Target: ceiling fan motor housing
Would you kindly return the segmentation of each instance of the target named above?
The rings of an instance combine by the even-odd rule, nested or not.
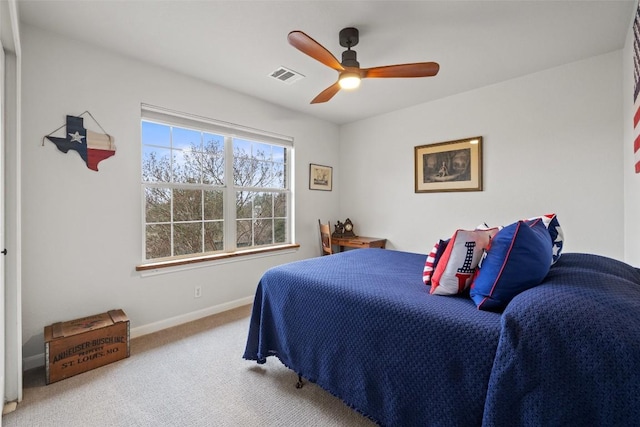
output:
[[[359,63],[356,58],[356,51],[351,50],[347,50],[342,53],[342,63],[341,61],[342,66],[347,67],[354,67],[359,68]]]

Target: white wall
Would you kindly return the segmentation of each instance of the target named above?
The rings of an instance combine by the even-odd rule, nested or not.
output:
[[[44,325],[122,307],[139,330],[170,319],[252,298],[260,274],[273,265],[318,255],[317,219],[352,218],[358,234],[388,237],[388,248],[426,253],[437,239],[450,236],[456,228],[471,228],[482,222],[496,225],[539,214],[556,211],[566,236],[565,251],[593,252],[621,259],[627,246],[623,245],[623,152],[622,51],[615,52],[337,128],[333,125],[231,91],[129,59],[28,26],[23,26],[23,317],[24,357],[42,354]],[[297,252],[146,277],[134,272],[142,252],[139,125],[140,106],[142,102],[292,136],[296,146],[296,241],[303,245]],[[484,192],[414,194],[414,146],[477,135],[484,136]],[[100,163],[100,172],[89,171],[75,153],[63,154],[41,138],[63,124],[65,115],[79,113],[89,110],[116,140],[117,155]],[[308,191],[308,163],[334,165],[334,192]],[[203,298],[193,299],[193,286],[202,285]]]
[[[593,58],[348,125],[341,127],[341,160],[349,159],[350,168],[342,167],[341,216],[352,218],[359,234],[388,237],[390,248],[424,253],[429,251],[437,239],[450,237],[457,228],[472,228],[483,222],[493,225],[505,225],[519,219],[555,211],[566,235],[565,251],[596,253],[623,259],[623,181],[622,162],[621,50]],[[414,146],[478,136],[483,136],[484,192],[414,193]]]
[[[621,102],[624,113],[623,127],[624,131],[623,155],[624,187],[624,199],[625,261],[633,265],[640,267],[640,221],[640,174],[635,174],[634,145],[635,134],[633,126],[634,106],[633,92],[634,94],[633,34],[631,24],[623,52],[623,73],[622,98]]]
[[[336,218],[338,211],[338,192],[308,191],[308,164],[313,163],[338,166],[338,130],[337,126],[221,88],[24,25],[23,30],[23,175],[23,350],[26,359],[43,353],[43,327],[49,324],[119,308],[128,313],[132,328],[141,328],[201,310],[251,300],[260,276],[271,266],[320,254],[317,220]],[[135,272],[135,266],[142,261],[142,205],[140,181],[140,103],[146,103],[295,137],[296,239],[302,248],[291,253],[221,264],[147,277]],[[50,142],[42,143],[43,137],[65,123],[66,114],[77,115],[88,109],[107,132],[115,137],[117,155],[100,163],[98,172],[90,171],[74,151],[64,155]],[[195,285],[202,286],[202,298],[193,299]],[[90,118],[85,118],[86,128],[99,131]],[[266,78],[264,84],[279,84]]]

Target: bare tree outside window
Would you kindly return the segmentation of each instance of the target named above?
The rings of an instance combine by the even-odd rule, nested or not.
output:
[[[142,178],[145,197],[145,259],[153,259],[286,243],[288,236],[288,225],[287,148],[277,145],[236,138],[144,120],[142,124]],[[225,218],[225,200],[230,200],[227,191],[235,192],[235,218]],[[235,223],[235,242],[225,242],[226,220]],[[225,170],[227,155],[232,155],[232,171]]]

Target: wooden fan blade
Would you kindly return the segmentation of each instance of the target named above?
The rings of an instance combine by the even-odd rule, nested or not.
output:
[[[331,86],[324,90],[311,101],[311,104],[319,103],[323,103],[329,101],[333,96],[339,92],[341,88],[338,81]]]
[[[293,31],[288,34],[288,42],[293,46],[302,52],[322,63],[325,65],[338,71],[343,71],[344,69],[338,60],[329,51],[316,41],[301,31]]]
[[[402,64],[369,68],[360,70],[361,76],[363,78],[396,78],[419,77],[426,77],[435,76],[439,70],[439,64],[435,62],[425,62],[421,63]]]

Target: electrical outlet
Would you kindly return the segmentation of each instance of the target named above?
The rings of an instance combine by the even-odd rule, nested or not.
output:
[[[201,286],[196,286],[194,289],[194,298],[200,298],[202,295],[202,291]]]

